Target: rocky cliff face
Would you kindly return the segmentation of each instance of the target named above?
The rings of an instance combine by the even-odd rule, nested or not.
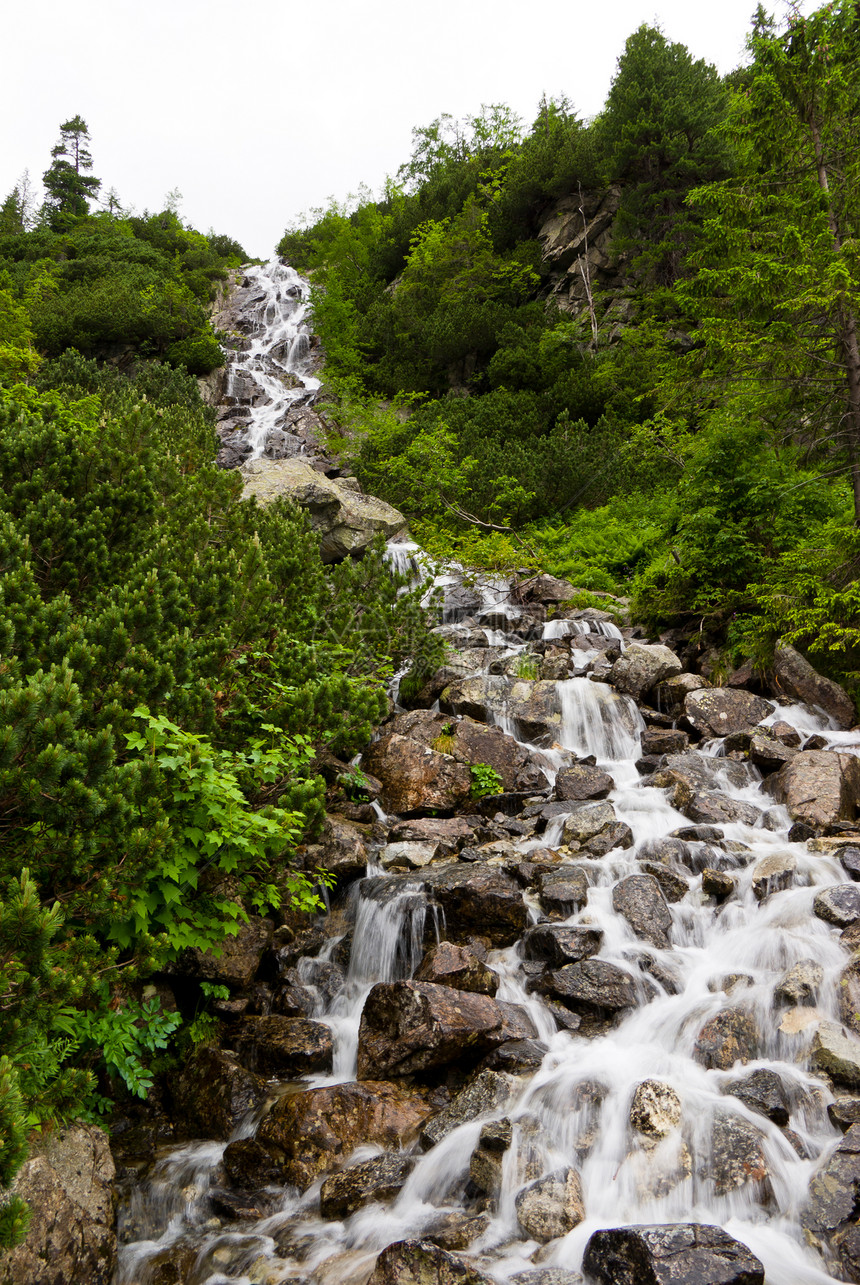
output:
[[[589,318],[589,291],[595,299],[603,328],[608,328],[608,340],[615,337],[630,315],[630,295],[636,286],[624,257],[613,254],[613,238],[622,195],[621,187],[614,185],[605,191],[576,193],[562,198],[545,212],[538,234],[543,250],[543,264],[551,273],[549,298],[561,311],[587,323]]]

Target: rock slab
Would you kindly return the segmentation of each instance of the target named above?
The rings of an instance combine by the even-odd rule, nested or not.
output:
[[[602,1285],[764,1285],[764,1268],[760,1261],[742,1244],[731,1237],[720,1227],[701,1224],[667,1224],[626,1227],[598,1231],[589,1239],[583,1263],[585,1271]]]

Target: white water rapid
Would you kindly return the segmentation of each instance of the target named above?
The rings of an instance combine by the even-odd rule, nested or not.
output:
[[[810,1040],[818,1020],[840,1021],[837,988],[847,957],[836,930],[812,913],[816,891],[847,879],[835,858],[789,841],[790,817],[762,791],[758,770],[721,754],[721,740],[689,747],[709,790],[737,804],[753,805],[758,820],[725,822],[710,836],[692,834],[689,821],[637,765],[645,724],[635,703],[587,676],[608,648],[623,649],[622,631],[599,613],[581,612],[546,622],[526,612],[503,579],[465,576],[457,566],[434,576],[416,545],[392,544],[389,562],[444,593],[443,633],[463,677],[498,685],[507,678],[531,683],[553,654],[561,676],[543,681],[560,713],[554,742],[530,743],[506,706],[488,708],[486,717],[518,740],[542,774],[519,824],[501,813],[488,818],[505,841],[477,853],[488,864],[527,872],[551,851],[567,870],[573,862],[588,883],[583,902],[552,926],[600,931],[599,948],[590,961],[629,977],[633,998],[610,1020],[575,1028],[531,986],[540,971],[521,942],[488,953],[486,965],[499,976],[497,999],[518,1006],[540,1041],[533,1066],[519,1068],[510,1101],[455,1126],[426,1151],[408,1139],[411,1170],[396,1192],[340,1218],[322,1217],[319,1177],[303,1190],[275,1184],[254,1192],[231,1191],[221,1164],[229,1140],[190,1140],[165,1150],[121,1198],[119,1285],[365,1285],[378,1252],[394,1242],[438,1235],[440,1227],[473,1226],[457,1250],[499,1285],[573,1285],[592,1232],[628,1224],[691,1222],[720,1225],[762,1259],[768,1285],[833,1285],[835,1279],[804,1239],[800,1219],[812,1173],[841,1136],[827,1115],[832,1089],[808,1069]],[[270,1086],[271,1099],[355,1080],[362,1009],[374,984],[413,977],[428,946],[447,937],[445,919],[435,911],[430,873],[385,873],[378,857],[392,819],[378,807],[368,869],[322,947],[298,961],[295,973],[315,1007],[308,1016],[330,1028],[334,1049],[332,1071]],[[248,431],[255,455],[261,453],[289,407],[317,386],[307,369],[306,286],[290,268],[274,263],[246,272],[258,312],[249,343],[236,357],[230,385],[249,404]],[[527,816],[549,803],[559,770],[589,757],[612,779],[607,802],[634,839],[599,856],[558,852],[570,812],[556,799],[543,819]],[[571,1168],[580,1176],[585,1217],[571,1230],[540,1245],[519,1223],[517,1197],[534,1180]],[[665,939],[637,937],[612,895],[622,879],[662,868],[667,881],[675,880]],[[706,1066],[695,1050],[704,1024],[740,1005],[755,1029],[755,1053],[745,1065]],[[470,1178],[470,1163],[484,1127],[495,1122],[508,1139],[494,1197],[480,1196]],[[773,1073],[782,1085],[784,1112],[773,1120],[728,1091],[735,1081],[757,1071]],[[856,735],[832,732],[819,715],[803,706],[774,703],[772,715],[849,753],[860,753]],[[774,993],[789,968],[806,963],[821,980],[813,1006],[786,1008]],[[671,1107],[651,1132],[631,1128],[631,1107],[644,1081],[659,1081]],[[762,858],[781,857],[792,873],[763,892],[753,881]],[[722,902],[702,888],[705,867],[731,874],[735,890]],[[383,1148],[370,1142],[332,1164],[333,1169],[379,1155]],[[683,865],[669,859],[659,845],[685,829]],[[254,1137],[262,1112],[241,1119],[229,1141]],[[547,918],[531,885],[523,894],[532,924]],[[444,1074],[436,1079],[440,1111],[446,1092]],[[434,860],[463,868],[451,852]]]

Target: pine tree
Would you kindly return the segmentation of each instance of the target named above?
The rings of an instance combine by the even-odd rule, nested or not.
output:
[[[89,148],[89,134],[86,122],[78,114],[60,126],[60,139],[52,150],[53,162],[42,178],[47,192],[46,209],[48,220],[55,230],[62,230],[71,220],[88,215],[90,201],[97,193],[102,181],[87,173],[93,164]]]

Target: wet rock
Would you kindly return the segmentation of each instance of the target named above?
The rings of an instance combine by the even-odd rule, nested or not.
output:
[[[752,1183],[765,1183],[769,1176],[763,1148],[764,1134],[747,1120],[733,1114],[718,1112],[715,1116],[712,1132],[712,1150],[710,1160],[705,1172],[713,1179],[715,1194],[722,1195]]]
[[[582,801],[605,798],[614,787],[614,782],[608,773],[597,767],[575,764],[561,770],[558,774],[555,787],[555,796],[560,801]]]
[[[227,1052],[212,1045],[198,1045],[184,1063],[181,1073],[173,1083],[173,1101],[174,1115],[181,1130],[193,1137],[205,1137],[227,1140],[243,1117],[262,1104],[266,1091],[262,1079],[245,1068]]]
[[[818,673],[804,657],[790,645],[781,645],[776,648],[774,659],[773,688],[776,694],[786,694],[801,702],[821,708],[834,721],[836,726],[847,730],[856,723],[856,711],[852,700],[840,685]]]
[[[839,984],[839,1009],[840,1017],[845,1026],[856,1033],[860,1033],[860,957],[856,957],[847,964],[841,974]]]
[[[727,688],[710,688],[688,692],[685,698],[684,709],[686,719],[701,735],[709,737],[721,737],[757,724],[771,713],[772,707],[770,703],[746,691]]]
[[[563,842],[576,851],[581,850],[600,857],[615,847],[628,848],[634,845],[634,836],[627,825],[618,821],[612,804],[603,802],[571,804],[574,809],[564,823]]]
[[[447,935],[455,937],[476,933],[487,936],[495,947],[509,946],[519,939],[530,920],[519,885],[499,867],[475,862],[467,865],[457,865],[426,872],[425,883],[444,912]]]
[[[827,1073],[838,1083],[854,1086],[860,1086],[860,1041],[846,1034],[838,1025],[825,1021],[821,1021],[813,1037],[810,1053],[810,1063],[813,1068]]]
[[[684,712],[686,697],[691,692],[708,689],[711,685],[709,681],[701,676],[687,673],[683,673],[659,683],[654,692],[654,697],[661,711],[665,713],[673,720],[679,718]]]
[[[543,1243],[567,1234],[585,1218],[585,1208],[580,1179],[575,1170],[569,1168],[532,1183],[516,1196],[516,1209],[519,1225],[526,1235]]]
[[[680,1124],[682,1112],[680,1099],[674,1089],[669,1085],[661,1081],[651,1079],[641,1082],[635,1089],[629,1112],[630,1126],[639,1133],[656,1138],[666,1137]]]
[[[612,905],[615,912],[623,916],[637,936],[646,940],[659,949],[668,949],[671,945],[671,914],[656,879],[650,875],[630,875],[615,885],[612,894]]]
[[[813,903],[814,914],[821,919],[842,928],[847,928],[860,920],[860,888],[854,883],[835,885],[825,889],[816,896]]]
[[[602,929],[585,926],[568,927],[544,923],[531,929],[523,937],[522,948],[525,959],[544,960],[550,964],[559,967],[588,958],[598,953],[603,939]]]
[[[653,1226],[645,1225],[602,1230],[594,1233],[587,1244],[583,1265],[585,1271],[601,1285],[764,1285],[764,1269],[760,1261],[743,1245],[717,1226],[679,1223]]]
[[[615,661],[609,672],[608,681],[618,690],[639,700],[660,683],[681,673],[683,666],[672,650],[660,644],[652,645],[634,643],[629,645],[619,659]]]
[[[842,867],[851,879],[854,881],[860,880],[860,848],[853,846],[849,846],[840,850],[838,859]]]
[[[366,1285],[494,1285],[493,1281],[478,1269],[474,1262],[460,1258],[429,1241],[405,1240],[388,1246],[379,1256]]]
[[[317,1071],[330,1071],[332,1067],[333,1047],[331,1029],[321,1022],[270,1015],[242,1019],[233,1036],[233,1043],[240,1061],[252,1071],[282,1079],[292,1078]]]
[[[767,729],[760,729],[750,740],[748,751],[750,761],[765,773],[778,770],[797,755],[798,750],[784,744]]]
[[[547,739],[556,740],[560,730],[561,716],[557,685],[550,681],[516,679],[503,676],[483,675],[465,679],[452,685],[444,691],[440,699],[440,707],[444,713],[465,715],[482,722],[492,722],[494,715],[503,714],[515,721],[520,738],[535,742]]]
[[[588,892],[588,882],[584,870],[578,866],[561,865],[553,870],[541,873],[538,880],[538,893],[541,906],[550,917],[567,918],[586,903]]]
[[[685,865],[689,863],[690,853],[689,845],[680,839],[674,838],[663,838],[654,840],[649,840],[642,844],[637,852],[637,856],[640,860],[644,858],[670,866],[676,864]]]
[[[467,1057],[475,1058],[509,1039],[535,1036],[534,1028],[513,1030],[511,1018],[518,1015],[487,996],[471,994],[443,986],[411,981],[378,984],[370,991],[361,1017],[358,1051],[358,1074],[360,1079],[411,1074]]]
[[[365,876],[368,856],[365,835],[354,825],[333,816],[327,816],[320,845],[312,845],[309,851],[311,858],[309,865],[316,866],[337,876],[339,880],[346,881]]]
[[[378,855],[379,864],[385,869],[422,869],[429,865],[441,855],[441,846],[433,841],[415,842],[404,842],[390,843],[383,846]]]
[[[752,890],[757,901],[764,901],[770,894],[786,890],[793,885],[797,864],[797,858],[791,853],[771,853],[758,862],[752,872]]]
[[[457,854],[465,845],[473,846],[491,836],[481,818],[449,817],[424,817],[400,821],[389,830],[389,842],[414,842],[435,844],[441,855]]]
[[[388,811],[399,813],[449,811],[466,801],[471,792],[471,774],[466,766],[410,738],[388,733],[372,744],[363,755],[362,764],[382,782],[381,804]]]
[[[394,1151],[412,1141],[432,1109],[422,1094],[387,1082],[366,1082],[323,1087],[281,1097],[261,1125],[255,1138],[229,1143],[224,1154],[224,1167],[233,1184],[245,1189],[263,1186],[291,1184],[305,1190],[316,1177],[340,1165],[359,1146],[372,1143]]]
[[[471,1181],[479,1190],[492,1197],[497,1196],[502,1186],[503,1168],[505,1152],[510,1148],[513,1137],[513,1128],[509,1119],[503,1119],[489,1123],[482,1128],[478,1143],[470,1158],[469,1173]]]
[[[487,1213],[473,1214],[462,1212],[452,1212],[441,1217],[424,1230],[423,1235],[425,1241],[429,1241],[448,1251],[467,1250],[489,1227],[491,1220]]]
[[[112,1187],[115,1171],[106,1133],[95,1125],[79,1124],[57,1128],[30,1142],[30,1154],[12,1184],[12,1192],[28,1203],[32,1213],[25,1241],[12,1250],[0,1251],[0,1277],[5,1285],[62,1285],[66,1282],[85,1282],[89,1285],[111,1285],[116,1264],[116,1239]]]
[[[449,1105],[425,1123],[419,1135],[420,1144],[426,1151],[434,1146],[459,1125],[477,1119],[481,1116],[504,1110],[511,1101],[518,1084],[512,1076],[492,1070],[483,1070],[461,1091]]]
[[[539,1068],[547,1051],[547,1046],[536,1039],[510,1040],[495,1049],[483,1059],[478,1068],[502,1071],[515,1075],[534,1072]]]
[[[823,1254],[831,1270],[836,1269],[842,1277],[840,1265],[844,1263],[844,1250],[848,1249],[853,1258],[857,1226],[857,1207],[860,1200],[860,1125],[856,1124],[850,1127],[835,1149],[824,1161],[810,1183],[808,1202],[801,1215],[801,1223],[808,1240]],[[853,1270],[847,1279],[857,1280],[857,1273]]]
[[[536,988],[539,993],[557,1000],[592,1024],[610,1021],[619,1013],[635,1007],[637,1002],[635,982],[631,974],[615,965],[596,959],[588,959],[548,973],[541,978]]]
[[[359,1208],[371,1202],[388,1202],[397,1197],[414,1164],[414,1159],[408,1155],[393,1154],[378,1157],[359,1163],[330,1176],[323,1182],[320,1194],[320,1211],[324,1218],[343,1219]]]
[[[784,803],[794,821],[804,823],[816,830],[844,821],[852,821],[860,802],[860,759],[853,755],[826,750],[808,750],[804,749],[767,780],[767,789],[778,802]]]
[[[516,1273],[511,1278],[512,1285],[582,1285],[583,1278],[579,1273],[565,1268],[551,1267],[549,1268],[540,1268]]]
[[[775,737],[783,744],[792,748],[799,748],[801,744],[801,738],[796,729],[790,724],[784,720],[778,720],[770,726],[770,730]]]
[[[573,584],[566,580],[545,573],[536,576],[528,582],[524,595],[527,601],[548,604],[570,601],[580,592]],[[610,618],[607,613],[600,613]]]
[[[270,920],[254,918],[241,927],[237,936],[226,938],[217,952],[213,950],[205,951],[194,948],[184,951],[177,964],[172,966],[171,971],[212,983],[229,986],[238,990],[248,986],[256,974],[266,951],[272,942],[273,925]]]
[[[860,1124],[860,1098],[845,1094],[837,1094],[832,1102],[828,1104],[827,1109],[828,1118],[844,1135],[854,1124]]]
[[[282,497],[292,500],[308,513],[312,527],[320,536],[320,549],[323,562],[334,562],[363,553],[378,533],[390,540],[406,529],[406,520],[400,512],[376,497],[362,495],[348,479],[327,478],[302,459],[270,460],[257,459],[248,462],[242,469],[244,481],[243,498],[254,497],[264,506]]]
[[[415,980],[441,984],[460,990],[493,996],[499,988],[499,977],[467,948],[444,941],[429,951],[415,975]]]
[[[655,756],[683,754],[687,748],[689,739],[687,733],[680,729],[670,728],[666,729],[653,729],[643,733],[641,740],[641,749],[643,756]]]
[[[737,1098],[751,1110],[768,1118],[781,1127],[789,1123],[789,1101],[782,1081],[775,1072],[764,1069],[759,1069],[742,1078],[723,1085],[721,1092]]]
[[[814,1005],[817,1001],[820,988],[824,978],[824,970],[815,960],[805,959],[792,966],[782,977],[775,988],[774,993],[776,1001],[789,1005]]]
[[[730,1007],[722,1010],[703,1025],[699,1032],[693,1051],[694,1059],[709,1069],[729,1070],[737,1061],[745,1063],[756,1058],[759,1039],[757,1024],[752,1014],[747,1009]]]
[[[689,884],[685,875],[679,871],[657,862],[644,861],[639,863],[643,873],[651,876],[656,880],[665,899],[670,903],[676,903],[682,900],[687,894],[689,890]]]
[[[453,745],[447,750],[456,760],[468,765],[483,764],[493,768],[501,778],[503,790],[543,790],[547,784],[546,778],[539,768],[531,759],[528,751],[511,736],[507,735],[498,727],[477,722],[470,718],[464,718],[456,724],[452,738]]]

